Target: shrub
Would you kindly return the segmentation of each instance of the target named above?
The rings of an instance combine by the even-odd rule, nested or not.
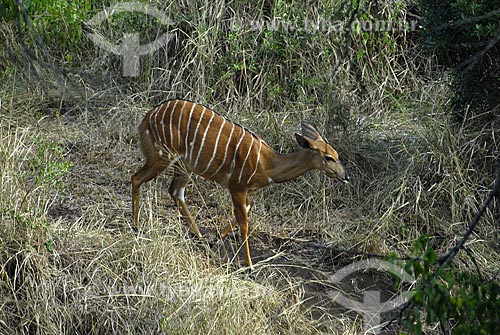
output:
[[[463,107],[472,103],[478,114],[499,105],[500,101],[500,80],[498,76],[498,64],[500,60],[500,49],[498,43],[500,39],[500,11],[497,0],[473,0],[469,1],[459,0],[432,1],[427,0],[419,0],[422,12],[422,22],[424,29],[424,45],[429,54],[436,56],[439,63],[454,73],[453,83],[456,93],[454,102],[457,110],[462,109],[460,113],[463,117]]]
[[[437,323],[442,331],[447,334],[451,333],[456,335],[489,334],[497,333],[500,328],[500,321],[497,314],[500,309],[500,286],[497,281],[484,279],[481,274],[463,270],[454,265],[447,267],[440,267],[440,262],[435,252],[428,244],[429,238],[423,235],[414,246],[414,250],[420,257],[406,262],[405,270],[420,280],[409,308],[404,312],[404,327],[412,334],[422,334],[423,323],[431,326]]]

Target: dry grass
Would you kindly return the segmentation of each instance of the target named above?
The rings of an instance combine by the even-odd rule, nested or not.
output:
[[[409,253],[410,244],[423,232],[439,237],[435,248],[444,251],[459,236],[467,219],[474,211],[457,208],[458,204],[468,201],[476,207],[487,187],[473,191],[474,176],[460,174],[472,161],[460,161],[434,148],[448,136],[458,145],[455,135],[428,128],[416,131],[413,139],[392,140],[392,145],[377,154],[369,138],[351,152],[348,165],[357,177],[349,187],[340,187],[316,173],[311,173],[292,183],[272,186],[258,194],[252,214],[252,244],[258,260],[279,255],[276,260],[262,263],[253,278],[239,270],[240,259],[231,255],[226,258],[219,253],[221,241],[207,239],[198,242],[191,238],[166,192],[169,177],[161,177],[144,187],[141,220],[144,228],[137,234],[130,229],[129,177],[140,164],[131,117],[126,113],[88,118],[35,117],[37,109],[19,111],[14,105],[6,106],[1,130],[2,180],[2,276],[1,295],[6,297],[1,310],[2,330],[6,333],[28,332],[49,333],[235,333],[358,333],[363,321],[344,316],[343,312],[333,312],[324,302],[308,303],[310,297],[304,292],[311,289],[320,295],[328,286],[314,287],[313,282],[328,283],[328,272],[349,261],[349,256],[331,259],[320,250],[310,251],[302,241],[317,241],[324,246],[382,253],[397,251],[402,255]],[[189,188],[188,200],[202,229],[220,229],[231,217],[230,201],[224,189],[195,177]],[[43,143],[52,143],[61,148],[64,159],[73,163],[69,171],[54,179],[64,181],[64,189],[48,180],[33,186],[40,171],[31,166]],[[489,214],[470,247],[483,272],[490,273],[500,264],[494,241],[493,212]],[[440,171],[447,171],[442,181],[428,184]],[[228,248],[239,248],[240,242],[232,239]],[[455,152],[459,149],[446,146],[440,149]],[[310,266],[318,266],[324,271],[315,273]],[[276,251],[271,244],[284,240]],[[471,266],[469,260],[461,259],[465,267]],[[19,122],[19,113],[26,117]],[[49,156],[49,161],[61,158]],[[348,139],[344,144],[354,146]],[[417,171],[429,172],[420,176]]]
[[[1,198],[2,218],[2,282],[0,288],[3,298],[0,328],[3,333],[165,333],[169,334],[206,333],[262,334],[279,333],[314,333],[319,323],[312,321],[302,306],[300,288],[286,273],[278,269],[273,280],[260,275],[257,281],[239,270],[239,260],[227,262],[217,257],[206,241],[196,242],[187,234],[187,230],[166,194],[166,178],[161,178],[144,188],[142,217],[143,229],[135,234],[130,227],[129,177],[140,163],[133,132],[127,116],[112,118],[98,116],[95,120],[29,117],[37,110],[24,110],[25,117],[21,123],[15,117],[20,111],[8,105],[2,112],[5,117],[1,130],[2,182]],[[227,196],[221,188],[210,191],[211,185],[195,180],[190,199],[201,226],[222,226],[231,214]],[[70,170],[56,178],[64,183],[64,187],[52,184],[53,180],[35,181],[41,171],[32,168],[40,147],[49,142],[61,148],[65,159],[73,164]],[[352,323],[349,319],[339,318],[322,324],[323,329],[338,329],[339,325]],[[51,155],[44,164],[60,158]],[[227,205],[213,206],[222,199]],[[216,213],[223,222],[212,218]],[[233,241],[233,246],[239,248],[239,242]],[[201,201],[206,194],[209,200]]]

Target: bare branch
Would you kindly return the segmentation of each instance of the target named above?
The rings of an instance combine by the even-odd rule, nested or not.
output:
[[[499,196],[500,192],[500,169],[498,169],[495,181],[492,190],[488,196],[483,202],[479,210],[474,217],[467,230],[464,234],[459,242],[444,255],[440,256],[438,260],[440,266],[436,270],[433,277],[434,278],[436,277],[438,272],[444,267],[451,262],[458,252],[464,245],[467,240],[472,233],[477,224],[491,202],[494,198]]]
[[[500,9],[498,9],[481,16],[473,17],[468,18],[448,23],[445,23],[438,26],[432,29],[431,28],[431,32],[438,32],[444,30],[448,28],[454,28],[462,26],[467,24],[476,22],[484,20],[497,15],[500,15]]]
[[[500,28],[498,29],[497,29],[494,35],[487,43],[486,47],[478,52],[468,59],[457,66],[458,70],[459,69],[467,68],[464,70],[467,70],[479,61],[481,60],[484,55],[500,41]]]

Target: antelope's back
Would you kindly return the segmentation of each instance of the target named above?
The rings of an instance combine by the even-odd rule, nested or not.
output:
[[[241,184],[246,185],[251,184],[260,166],[260,158],[262,147],[267,145],[256,135],[237,124],[225,119],[223,116],[212,110],[203,106],[187,100],[174,99],[166,101],[149,111],[146,115],[144,121],[153,143],[160,156],[180,157],[187,168],[197,174],[225,185],[234,184]]]

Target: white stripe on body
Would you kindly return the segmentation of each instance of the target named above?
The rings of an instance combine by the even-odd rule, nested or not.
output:
[[[178,153],[180,151],[181,135],[181,123],[184,110],[186,103],[186,101],[183,101],[183,105],[182,105],[179,117],[178,126],[178,138],[177,143],[178,141],[177,149]]]
[[[201,123],[203,119],[203,116],[206,110],[206,109],[204,106],[203,109],[194,134],[192,142],[191,141],[190,146],[193,147],[194,143],[195,143],[197,134]],[[193,149],[190,154],[189,161],[191,164],[192,160],[192,155],[194,151]]]
[[[231,178],[234,171],[235,166],[236,162],[237,154],[239,147],[246,135],[246,132],[244,128],[240,128],[242,129],[242,134],[233,154],[233,159],[231,165],[230,172],[228,175],[229,179]]]
[[[173,148],[173,128],[172,130],[173,115],[176,109],[177,103],[178,105],[179,100],[176,100],[176,101],[171,111],[170,112],[169,130],[170,138],[170,147]]]
[[[215,143],[213,151],[211,158],[208,163],[205,169],[201,174],[202,175],[208,171],[216,155],[218,148],[219,139],[226,122],[225,118],[221,116],[223,121],[219,130]]]
[[[256,163],[255,168],[253,172],[247,181],[247,185],[249,184],[256,172],[258,168],[259,164],[261,151],[262,145],[262,140],[259,139],[259,147],[257,155]]]
[[[162,129],[162,139],[160,142],[162,143],[163,149],[164,147],[169,154],[169,158],[171,150],[167,148],[166,132],[166,128],[164,122],[166,113],[164,112],[167,111],[168,110],[171,103],[171,99],[167,104],[164,110],[164,111],[161,121]],[[160,107],[164,105],[162,103],[162,105]],[[158,109],[161,110],[161,108]]]
[[[201,153],[203,149],[206,137],[208,132],[209,132],[211,123],[215,115],[215,114],[212,110],[212,115],[205,129],[200,146],[195,162],[194,166],[197,167],[198,167],[198,163]]]
[[[238,180],[238,184],[239,183],[241,182],[241,178],[247,161],[249,157],[253,147],[254,138],[255,137],[250,135],[251,137],[251,141],[248,152],[245,158],[241,168]]]
[[[226,145],[224,153],[223,161],[222,162],[218,168],[210,177],[214,177],[221,169],[224,165],[227,157],[228,148],[231,141],[235,126],[235,124],[231,122],[230,122],[232,126],[230,134],[228,139]]]
[[[188,140],[190,132],[190,125],[192,117],[193,112],[196,106],[196,104],[194,103],[192,103],[192,107],[190,111],[189,117],[186,129],[185,130],[186,132],[185,137],[185,150],[184,157],[188,157],[189,154],[188,149],[189,149],[188,144]]]
[[[161,108],[161,105],[157,107],[152,114],[154,114],[154,123],[153,121],[154,128],[154,132],[157,140],[156,143],[161,146],[162,142],[160,137],[160,133],[158,129],[158,115]]]

